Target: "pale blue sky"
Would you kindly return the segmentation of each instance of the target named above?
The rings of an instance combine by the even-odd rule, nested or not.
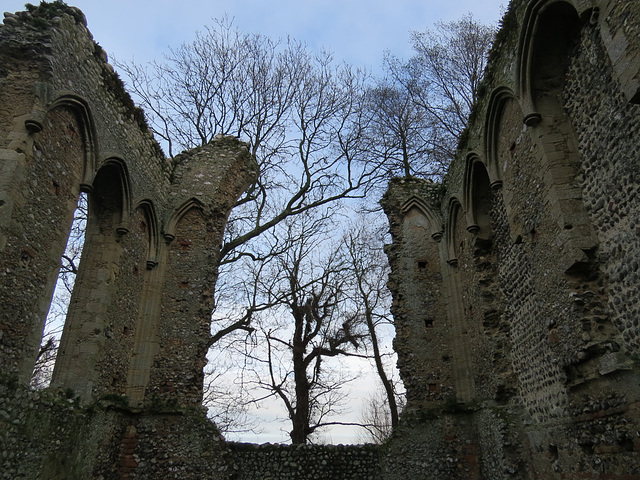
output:
[[[120,60],[134,60],[138,63],[160,58],[168,46],[176,46],[193,38],[194,32],[225,14],[234,19],[234,24],[245,33],[262,33],[275,38],[284,37],[288,34],[296,39],[305,41],[312,49],[319,50],[324,47],[335,54],[336,60],[345,60],[353,65],[375,69],[380,66],[384,50],[388,50],[400,57],[407,58],[411,55],[409,32],[413,30],[424,30],[433,26],[434,22],[455,20],[470,12],[478,20],[485,23],[495,23],[500,19],[508,0],[271,0],[67,0],[68,4],[81,8],[87,17],[89,27],[96,41],[112,56]],[[3,12],[24,10],[25,0],[0,0]],[[34,5],[40,0],[31,0]]]

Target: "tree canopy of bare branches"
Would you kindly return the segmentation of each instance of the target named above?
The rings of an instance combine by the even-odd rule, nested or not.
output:
[[[397,383],[388,372],[388,366],[382,346],[384,337],[380,330],[393,324],[390,311],[391,295],[386,285],[389,267],[384,254],[380,231],[376,232],[372,226],[361,223],[352,227],[347,233],[343,241],[348,279],[348,295],[350,304],[356,315],[364,325],[367,333],[367,342],[377,375],[383,387],[383,402],[376,406],[373,428],[364,426],[371,432],[379,432],[381,428],[375,421],[381,418],[380,411],[387,411],[384,417],[389,419],[389,429],[398,427],[400,409],[398,400],[399,392]]]
[[[312,53],[301,43],[290,39],[275,41],[258,34],[241,34],[228,19],[223,19],[197,36],[195,40],[170,51],[163,62],[155,62],[146,67],[123,63],[118,64],[128,78],[129,86],[148,114],[153,131],[163,140],[171,156],[178,150],[204,145],[218,134],[234,135],[248,142],[259,165],[259,178],[238,201],[228,221],[225,239],[220,252],[222,290],[228,270],[238,271],[236,262],[245,259],[256,263],[279,252],[264,248],[264,242],[254,240],[290,217],[349,198],[362,198],[379,175],[379,165],[356,148],[362,127],[362,107],[367,75],[361,71],[335,62],[328,52]],[[248,317],[220,327],[214,340],[237,329],[248,329]],[[231,279],[228,293],[237,291]]]
[[[343,395],[341,389],[348,379],[338,373],[327,364],[327,358],[357,355],[366,334],[359,317],[347,309],[346,298],[347,267],[341,250],[326,238],[332,223],[327,214],[320,215],[316,213],[297,217],[280,225],[273,239],[274,243],[285,244],[282,255],[272,257],[262,265],[253,277],[252,294],[263,302],[254,306],[256,330],[253,334],[254,344],[244,353],[250,357],[247,379],[252,384],[255,398],[259,400],[273,396],[281,402],[291,424],[290,436],[292,443],[306,443],[316,430],[331,424],[342,423],[330,418],[338,412]]]
[[[412,33],[413,48],[417,54],[410,60],[410,67],[418,73],[418,77],[423,83],[418,92],[419,103],[437,117],[443,127],[448,128],[451,134],[459,137],[466,126],[470,112],[477,99],[480,84],[483,78],[489,51],[496,33],[496,28],[478,23],[470,14],[459,20],[445,23],[438,23],[435,30]]]
[[[476,22],[470,14],[457,21],[437,24],[435,29],[412,33],[413,57],[405,61],[387,54],[385,60],[386,74],[368,93],[368,105],[373,110],[371,127],[368,131],[369,149],[377,155],[386,159],[385,167],[389,175],[418,176],[435,179],[441,178],[454,155],[458,140],[466,127],[472,107],[476,100],[486,65],[489,50],[495,35],[495,28]]]

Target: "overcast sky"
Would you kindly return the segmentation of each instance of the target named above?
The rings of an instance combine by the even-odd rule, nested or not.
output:
[[[88,26],[97,42],[112,56],[123,61],[133,59],[139,63],[161,57],[168,46],[176,46],[193,38],[195,32],[225,14],[234,19],[234,25],[246,33],[262,33],[277,39],[289,35],[296,39],[305,41],[314,51],[324,47],[335,54],[336,60],[344,60],[353,65],[375,69],[380,66],[384,50],[388,50],[402,58],[410,57],[409,31],[422,31],[433,26],[435,22],[455,20],[470,12],[477,20],[486,23],[496,23],[501,17],[508,0],[253,0],[67,0],[68,4],[79,7],[87,16]],[[25,0],[0,0],[3,11],[15,12],[24,9]],[[39,0],[31,0],[34,5]]]

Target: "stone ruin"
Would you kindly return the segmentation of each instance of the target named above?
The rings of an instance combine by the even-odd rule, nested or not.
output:
[[[202,376],[221,236],[230,207],[257,174],[255,164],[243,143],[225,136],[168,162],[76,8],[47,3],[32,13],[5,14],[0,40],[0,479],[345,479],[362,480],[431,479],[640,479],[640,14],[638,0],[513,0],[504,18],[469,126],[443,185],[412,178],[393,180],[382,202],[389,219],[393,242],[388,246],[398,362],[409,398],[399,429],[381,446],[296,446],[235,444],[224,440],[201,408]],[[85,248],[50,389],[35,392],[27,387],[79,192],[88,194],[89,212]]]

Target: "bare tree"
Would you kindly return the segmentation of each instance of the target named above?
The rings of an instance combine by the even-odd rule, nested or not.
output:
[[[342,252],[325,240],[330,223],[326,210],[323,215],[303,215],[281,225],[276,237],[289,245],[281,256],[271,258],[254,278],[255,285],[264,305],[270,305],[269,313],[257,317],[254,343],[256,347],[245,353],[251,359],[251,384],[266,394],[255,393],[254,401],[261,401],[268,397],[275,397],[282,403],[291,424],[290,436],[292,443],[306,443],[317,430],[330,425],[346,424],[335,419],[344,396],[343,388],[349,379],[331,368],[327,361],[330,357],[361,355],[355,351],[361,347],[366,333],[358,317],[346,309],[345,285],[346,277]]]
[[[288,218],[349,198],[361,198],[380,173],[374,161],[362,158],[362,150],[354,148],[361,130],[363,92],[367,77],[363,72],[343,64],[337,66],[329,52],[310,53],[305,45],[290,39],[275,41],[259,34],[251,35],[239,33],[228,19],[221,19],[190,43],[170,51],[163,62],[155,62],[145,68],[125,63],[117,64],[127,77],[129,86],[149,115],[152,129],[167,144],[171,157],[175,150],[206,144],[218,134],[234,135],[248,142],[259,166],[259,179],[238,201],[230,216],[220,254],[220,270],[217,305],[220,312],[240,303],[237,273],[270,256],[280,254],[280,249],[265,248],[265,242],[255,240]],[[239,329],[251,332],[252,312],[217,322],[212,343]]]
[[[88,199],[86,193],[81,193],[78,199],[77,207],[73,215],[73,219],[65,250],[61,258],[61,265],[57,280],[62,282],[62,286],[67,295],[71,295],[75,282],[82,253],[88,216]]]
[[[342,200],[361,198],[391,175],[440,176],[454,151],[453,126],[445,112],[464,111],[457,104],[449,107],[427,62],[441,57],[427,55],[434,47],[417,33],[413,44],[417,55],[406,65],[389,58],[387,78],[371,88],[367,74],[334,61],[329,52],[312,53],[302,44],[291,39],[275,41],[263,36],[241,34],[228,19],[223,19],[188,43],[170,51],[163,61],[144,67],[119,63],[135,96],[149,114],[151,128],[163,139],[171,157],[180,150],[206,144],[218,134],[234,135],[248,142],[261,170],[258,179],[239,200],[231,213],[220,253],[220,270],[210,346],[223,349],[232,344],[239,349],[248,372],[268,366],[252,381],[283,402],[292,423],[292,442],[303,442],[323,424],[333,409],[340,387],[325,376],[328,357],[354,353],[356,334],[373,336],[372,342],[356,341],[379,357],[377,333],[382,317],[369,279],[358,286],[357,276],[347,275],[344,252],[330,256],[324,238],[328,219],[339,215]],[[374,361],[381,379],[386,375],[382,361]],[[388,399],[395,395],[391,383],[384,388]],[[397,423],[397,408],[390,399],[393,422]],[[372,275],[360,262],[363,278]],[[364,301],[376,304],[372,309],[362,306]],[[347,279],[357,282],[348,288]]]
[[[210,362],[205,369],[205,379],[202,404],[208,409],[209,418],[214,421],[219,430],[225,434],[240,434],[252,432],[256,433],[260,431],[260,427],[256,419],[251,418],[248,413],[249,405],[244,394],[245,389],[241,379],[234,378],[239,370],[236,365],[222,362],[219,354],[214,362]]]
[[[41,343],[31,377],[30,382],[30,386],[35,389],[41,389],[45,388],[49,385],[53,371],[53,367],[55,362],[55,356],[58,346],[58,341],[54,336],[46,335]]]
[[[364,402],[360,417],[360,420],[366,433],[358,436],[363,443],[370,443],[381,444],[390,438],[394,430],[391,414],[387,401],[387,397],[383,390],[374,390]],[[400,411],[404,406],[404,397],[399,397],[399,403]]]
[[[369,115],[364,133],[366,140],[366,150],[368,155],[382,159],[383,174],[388,178],[399,176],[419,176],[424,177],[441,176],[444,172],[444,164],[438,160],[436,148],[438,141],[433,117],[421,106],[416,102],[410,90],[404,86],[397,83],[394,79],[388,77],[377,81],[377,85],[368,90],[366,98]]]
[[[488,57],[488,53],[496,33],[496,27],[484,25],[475,21],[472,15],[468,15],[459,20],[445,23],[437,23],[435,29],[412,33],[413,47],[416,53],[408,65],[413,71],[414,76],[418,81],[414,94],[418,103],[431,113],[442,127],[454,137],[459,137],[466,126],[470,112],[477,99],[479,87],[483,77]]]
[[[392,330],[393,321],[390,311],[391,295],[386,285],[389,268],[383,249],[382,232],[380,228],[376,229],[374,224],[361,222],[349,230],[344,240],[348,275],[348,296],[353,309],[366,328],[367,336],[367,345],[370,350],[369,356],[373,359],[376,372],[382,384],[384,395],[384,402],[377,402],[375,414],[364,424],[373,424],[373,429],[368,428],[369,431],[380,433],[381,429],[386,431],[378,421],[381,416],[381,410],[386,410],[385,418],[389,419],[389,429],[398,427],[400,413],[398,380],[394,380],[388,372],[389,366],[385,358],[390,354],[383,351],[383,340],[389,340],[381,330]]]
[[[415,54],[407,63],[388,54],[385,59],[387,74],[370,93],[370,106],[375,109],[371,137],[373,150],[388,157],[388,165],[392,174],[408,176],[441,177],[455,153],[457,143],[466,127],[471,110],[477,98],[489,51],[495,35],[495,28],[478,23],[469,15],[457,21],[436,24],[435,29],[412,33],[412,43]]]

